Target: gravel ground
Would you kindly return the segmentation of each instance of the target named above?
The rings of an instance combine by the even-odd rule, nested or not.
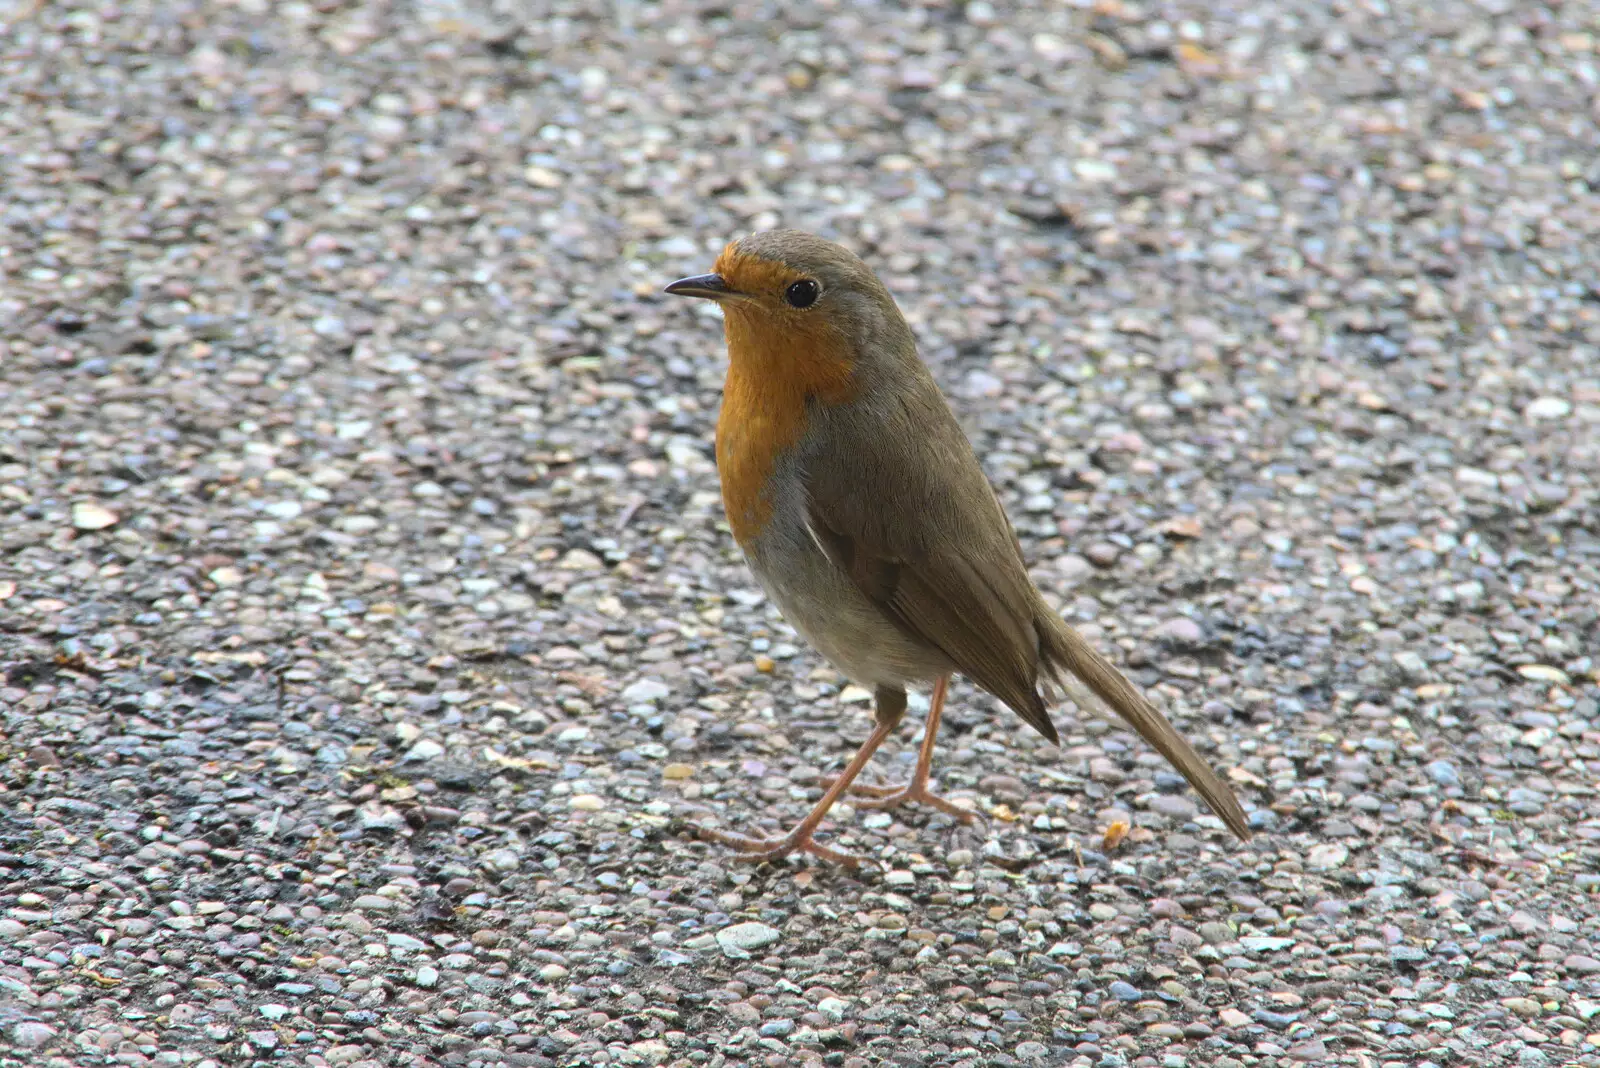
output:
[[[0,3],[0,942],[0,1063],[39,1065],[1288,1065],[1600,1065],[1600,676],[1591,654],[1600,640],[1600,200],[1600,5],[1501,0],[1308,3],[889,4],[304,2],[34,4]],[[934,813],[837,810],[829,835],[880,863],[857,874],[804,860],[755,869],[685,835],[688,818],[773,830],[795,821],[868,730],[868,705],[799,642],[755,589],[724,528],[709,447],[724,357],[714,312],[659,295],[666,280],[704,270],[728,237],[783,222],[845,239],[891,282],[1011,510],[1042,587],[1230,773],[1260,833],[1240,847],[1145,747],[1115,725],[1060,711],[1063,747],[1049,747],[964,684],[957,688],[935,774],[990,817],[971,830]],[[915,749],[910,727],[876,773],[903,773]]]

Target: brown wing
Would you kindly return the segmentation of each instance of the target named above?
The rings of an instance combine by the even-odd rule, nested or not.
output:
[[[876,413],[887,423],[871,449],[830,449],[834,462],[808,463],[809,521],[817,542],[873,603],[912,638],[940,650],[959,671],[996,696],[1053,743],[1059,740],[1038,689],[1040,644],[1034,621],[1036,597],[1010,527],[961,430],[936,392],[931,399],[899,396]],[[917,457],[904,452],[909,444],[919,445]]]
[[[1036,687],[1038,670],[1037,639],[1030,620],[1018,620],[1006,607],[980,566],[958,554],[911,559],[885,552],[843,532],[813,504],[810,517],[814,534],[836,564],[850,575],[862,592],[908,635],[941,651],[961,672],[998,697],[1054,744],[1060,740]]]

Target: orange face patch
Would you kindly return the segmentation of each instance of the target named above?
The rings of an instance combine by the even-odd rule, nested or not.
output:
[[[717,459],[726,513],[736,540],[743,546],[759,535],[771,517],[774,505],[769,480],[779,457],[798,442],[804,431],[807,400],[831,404],[847,400],[853,393],[854,354],[849,339],[823,308],[799,312],[784,305],[781,294],[786,286],[804,276],[782,264],[739,253],[732,244],[720,256],[714,269],[742,298],[722,302],[730,363],[717,430]]]
[[[736,242],[726,246],[712,268],[736,292],[757,297],[777,297],[792,282],[805,276],[784,264],[740,252]]]

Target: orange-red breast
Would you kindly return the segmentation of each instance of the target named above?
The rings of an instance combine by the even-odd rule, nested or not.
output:
[[[802,231],[762,232],[726,246],[711,272],[667,285],[666,293],[714,300],[722,306],[730,363],[717,430],[716,452],[727,519],[753,571],[786,619],[837,669],[875,694],[875,728],[807,817],[783,838],[769,839],[698,828],[701,834],[762,860],[801,850],[848,864],[858,859],[814,841],[814,831],[905,713],[907,685],[932,684],[931,706],[914,776],[900,789],[856,787],[884,807],[916,799],[969,821],[972,814],[932,794],[927,783],[948,677],[958,671],[998,698],[1053,743],[1058,740],[1040,687],[1092,707],[1109,706],[1168,759],[1240,838],[1249,837],[1245,814],[1230,789],[1139,691],[1049,608],[1027,574],[1019,543],[961,428],[919,356],[912,333],[892,297],[865,263],[841,246]]]

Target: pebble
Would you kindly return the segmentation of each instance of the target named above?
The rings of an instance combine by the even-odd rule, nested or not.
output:
[[[757,922],[745,922],[726,927],[718,931],[715,936],[716,942],[728,957],[737,959],[749,955],[752,951],[765,948],[779,941],[782,935],[776,928]]]
[[[496,872],[507,873],[518,871],[522,864],[522,856],[517,850],[509,848],[503,848],[488,852],[480,860],[482,866]]]
[[[1427,764],[1424,769],[1432,780],[1440,786],[1448,787],[1459,787],[1461,784],[1458,770],[1451,762],[1442,760],[1435,760]]]
[[[1567,418],[1572,413],[1572,405],[1570,401],[1562,397],[1545,396],[1535,399],[1524,408],[1524,413],[1530,420],[1554,420]]]
[[[357,810],[357,819],[362,830],[372,832],[392,832],[400,830],[405,824],[404,817],[397,809],[371,801]]]
[[[1200,625],[1188,617],[1178,616],[1166,620],[1155,629],[1154,635],[1157,639],[1172,642],[1178,645],[1188,647],[1196,647],[1204,644],[1204,632]]]
[[[1538,1001],[1525,997],[1512,997],[1501,1000],[1501,1004],[1517,1015],[1526,1018],[1534,1018],[1540,1016],[1544,1010]]]
[[[1347,862],[1349,855],[1349,848],[1337,843],[1322,843],[1312,847],[1306,857],[1306,866],[1314,870],[1331,870],[1340,868]]]
[[[1118,546],[1108,542],[1095,542],[1084,548],[1083,555],[1093,566],[1104,569],[1114,566],[1122,555],[1122,549]]]
[[[817,1004],[817,1011],[833,1022],[839,1022],[844,1019],[850,1008],[849,1003],[836,997],[824,997]]]
[[[10,1038],[13,1045],[20,1049],[37,1049],[47,1044],[56,1034],[55,1029],[44,1023],[35,1021],[21,1021],[11,1025]]]
[[[424,738],[417,741],[406,753],[404,758],[407,762],[420,763],[436,759],[442,756],[445,751],[443,745],[432,739]]]
[[[1286,1052],[1288,1057],[1296,1061],[1311,1062],[1323,1062],[1328,1056],[1328,1048],[1322,1039],[1313,1039],[1296,1043],[1288,1048]]]
[[[563,556],[556,564],[557,569],[565,571],[588,572],[597,571],[603,568],[603,562],[597,555],[582,549],[572,549]]]
[[[1405,650],[1394,653],[1392,659],[1393,663],[1403,676],[1413,681],[1422,679],[1427,677],[1429,673],[1427,663],[1421,655],[1413,651]]]
[[[621,696],[626,703],[633,704],[657,702],[669,696],[672,691],[665,683],[657,679],[645,678],[632,683],[623,690]]]
[[[90,532],[103,530],[118,523],[121,519],[117,513],[96,502],[79,502],[72,507],[72,525],[77,529]]]
[[[1157,794],[1150,799],[1149,805],[1152,810],[1166,817],[1184,821],[1192,820],[1198,816],[1198,807],[1195,801],[1185,795],[1165,794]]]

